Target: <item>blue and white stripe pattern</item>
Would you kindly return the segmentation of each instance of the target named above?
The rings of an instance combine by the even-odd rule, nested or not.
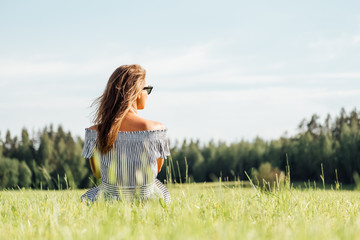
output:
[[[96,201],[102,194],[106,197],[113,197],[119,199],[131,200],[138,197],[142,200],[161,197],[168,204],[171,200],[169,192],[163,184],[156,178],[157,174],[157,158],[164,158],[170,155],[167,136],[167,129],[145,131],[123,132],[119,132],[116,140],[113,149],[104,155],[100,154],[97,148],[97,131],[86,128],[84,148],[82,155],[85,158],[89,158],[95,155],[99,157],[100,161],[100,170],[102,182],[99,186],[92,188],[85,193],[80,199],[85,200]]]

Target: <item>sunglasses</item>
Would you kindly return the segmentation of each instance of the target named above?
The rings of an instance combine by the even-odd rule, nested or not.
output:
[[[146,86],[148,87],[144,87],[143,90],[146,90],[148,95],[150,94],[153,88],[153,86]]]

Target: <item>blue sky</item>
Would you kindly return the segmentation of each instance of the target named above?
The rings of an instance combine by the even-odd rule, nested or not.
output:
[[[348,111],[358,107],[360,100],[360,1],[352,1],[159,1],[0,1],[0,131],[3,138],[7,129],[18,135],[23,126],[32,132],[52,123],[56,126],[60,124],[75,135],[83,136],[84,128],[91,125],[91,102],[101,94],[110,75],[118,65],[138,63],[147,69],[147,83],[154,85],[154,91],[149,98],[147,108],[139,113],[144,117],[162,122],[169,128],[170,139],[198,138],[204,141],[221,139],[230,142],[243,139],[251,140],[258,136],[268,139],[278,138],[286,131],[291,135],[296,133],[296,127],[303,118],[309,118],[316,112],[323,120],[328,112],[334,116],[344,107]]]

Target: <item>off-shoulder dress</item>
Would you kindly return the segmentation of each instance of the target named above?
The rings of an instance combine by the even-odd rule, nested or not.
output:
[[[158,173],[157,163],[157,159],[161,158],[165,159],[170,154],[167,136],[167,129],[142,131],[124,132],[120,131],[118,134],[112,150],[105,154],[100,154],[97,148],[97,131],[87,128],[85,130],[85,140],[82,155],[85,158],[98,157],[100,161],[101,184],[88,190],[85,194],[81,196],[81,200],[95,201],[101,196],[130,200],[137,198],[144,200],[152,198],[162,198],[168,204],[171,200],[170,195],[166,187],[156,178]]]

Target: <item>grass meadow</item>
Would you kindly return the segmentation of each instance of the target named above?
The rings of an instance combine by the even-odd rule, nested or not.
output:
[[[163,202],[156,200],[151,200],[145,203],[137,202],[105,201],[101,200],[91,205],[81,203],[79,199],[84,190],[64,190],[60,191],[48,190],[6,190],[0,192],[0,239],[157,239],[312,239],[360,239],[360,191],[326,190],[310,188],[304,189],[285,188],[274,191],[266,191],[254,188],[243,187],[239,184],[217,184],[184,184],[167,186],[172,196],[172,203],[166,207]]]

